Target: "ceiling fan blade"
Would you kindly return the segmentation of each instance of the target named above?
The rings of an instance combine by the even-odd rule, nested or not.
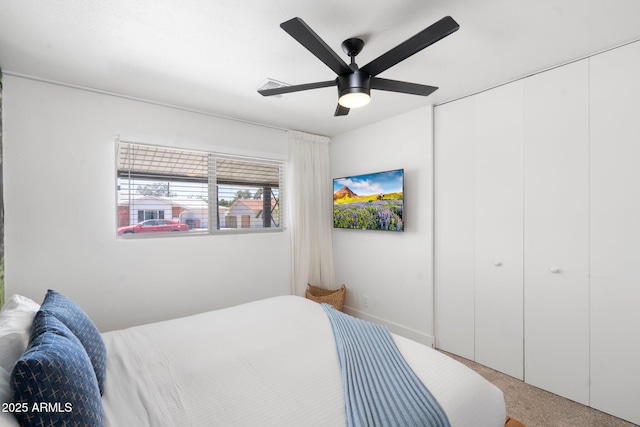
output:
[[[300,18],[296,17],[288,21],[284,22],[279,26],[284,30],[330,68],[338,75],[351,71],[347,64]]]
[[[371,79],[371,89],[375,89],[395,92],[425,96],[429,95],[438,89],[438,87],[393,80],[379,78],[377,77]]]
[[[443,38],[458,30],[459,26],[457,22],[449,16],[447,16],[428,27],[384,54],[380,56],[360,69],[372,76],[375,76]]]
[[[335,80],[319,82],[297,85],[287,86],[276,88],[270,89],[258,90],[259,93],[264,96],[270,96],[313,89],[328,87],[337,85],[337,79],[333,79]]]
[[[341,104],[337,104],[337,107],[334,116],[341,116],[346,115],[349,113],[350,109],[342,106]]]

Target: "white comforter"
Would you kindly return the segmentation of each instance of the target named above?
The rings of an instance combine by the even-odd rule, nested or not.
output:
[[[103,397],[107,426],[151,426],[245,426],[278,427],[319,426],[336,427],[345,425],[341,380],[335,343],[327,316],[319,305],[301,297],[283,296],[169,321],[156,323],[103,334],[108,353],[106,390]],[[436,398],[447,414],[452,426],[495,427],[504,426],[506,415],[502,392],[477,374],[460,363],[425,346],[399,336],[393,337],[408,363]]]

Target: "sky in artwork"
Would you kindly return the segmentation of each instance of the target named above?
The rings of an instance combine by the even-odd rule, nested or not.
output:
[[[363,196],[374,194],[383,194],[403,191],[403,169],[367,174],[334,179],[333,186],[334,193],[338,191],[345,186],[358,195]]]

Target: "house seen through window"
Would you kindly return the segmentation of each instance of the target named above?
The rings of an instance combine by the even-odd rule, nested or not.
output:
[[[234,230],[253,231],[267,229],[280,229],[284,228],[283,201],[282,196],[284,169],[282,162],[264,159],[232,157],[213,153],[191,151],[125,142],[119,141],[117,149],[117,236],[143,234],[160,236],[164,233],[213,233]]]

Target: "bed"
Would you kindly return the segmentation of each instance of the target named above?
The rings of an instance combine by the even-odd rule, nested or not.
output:
[[[187,317],[100,334],[106,354],[101,396],[98,403],[102,407],[105,426],[115,427],[128,426],[345,426],[345,407],[341,374],[334,336],[326,313],[319,304],[297,296],[281,296]],[[426,346],[393,334],[392,338],[407,363],[439,403],[452,426],[497,427],[505,425],[505,405],[502,392],[473,371],[456,361]],[[7,369],[5,365],[0,371],[0,395],[5,409],[11,409],[4,402],[11,402]],[[19,425],[14,415],[5,410],[0,415],[0,426]]]

